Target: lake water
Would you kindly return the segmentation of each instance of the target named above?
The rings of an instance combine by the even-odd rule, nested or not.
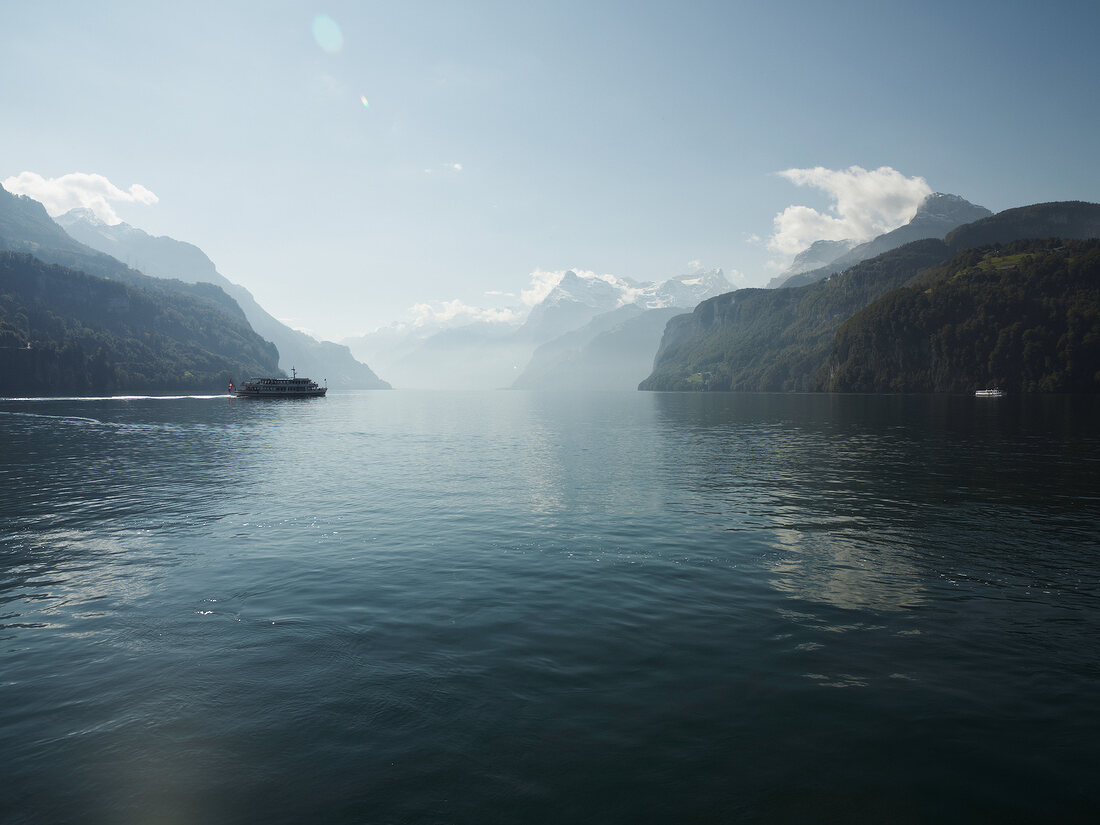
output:
[[[1100,797],[1100,409],[1098,399],[654,394],[420,393],[341,393],[299,403],[216,398],[0,401],[0,823],[188,823],[1093,822]]]

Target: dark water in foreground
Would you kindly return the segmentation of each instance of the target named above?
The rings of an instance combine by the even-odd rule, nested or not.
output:
[[[275,403],[231,399],[0,401],[0,823],[967,822],[1094,821],[1100,790],[1100,403],[1082,398],[1009,399],[643,394],[576,396],[384,392]]]

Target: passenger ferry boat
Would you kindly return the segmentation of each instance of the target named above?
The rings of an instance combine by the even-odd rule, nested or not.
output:
[[[1000,398],[1005,396],[1005,392],[1000,389],[993,388],[991,389],[983,389],[975,391],[975,397],[984,398]]]
[[[310,379],[297,377],[296,370],[292,367],[292,378],[255,378],[245,381],[239,386],[229,385],[229,394],[238,397],[278,398],[296,398],[319,397],[324,396],[327,391],[327,386],[321,386]]]

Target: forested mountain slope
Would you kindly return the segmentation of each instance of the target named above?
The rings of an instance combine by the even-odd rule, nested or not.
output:
[[[640,385],[641,390],[808,391],[821,388],[820,370],[831,354],[834,336],[842,323],[864,307],[917,277],[922,270],[940,265],[979,240],[990,238],[1002,243],[1031,238],[1046,238],[1057,228],[1063,238],[1100,237],[1100,205],[1078,202],[1037,204],[1003,212],[950,232],[944,241],[929,239],[911,243],[862,263],[822,281],[802,287],[777,290],[740,290],[701,302],[690,315],[677,316],[668,322],[651,376]]]
[[[880,392],[966,392],[994,386],[1011,392],[1100,392],[1100,242],[1050,239],[968,250],[945,265],[928,272],[911,285],[892,292],[857,313],[839,329],[829,360],[820,377],[820,388],[831,391]]]
[[[26,253],[0,252],[0,353],[5,367],[0,371],[0,395],[115,394],[119,393],[222,392],[230,381],[256,374],[273,374],[277,369],[277,350],[253,332],[244,319],[230,319],[205,302],[188,295],[156,293],[40,260]]]
[[[47,263],[53,263],[95,276],[128,284],[153,293],[189,296],[208,303],[211,307],[233,318],[245,320],[245,316],[236,302],[219,287],[208,283],[188,283],[174,279],[153,278],[127,266],[115,258],[91,248],[69,236],[60,226],[49,217],[41,203],[25,196],[16,196],[0,187],[0,251],[26,252]]]
[[[672,318],[667,324],[651,376],[639,385],[642,390],[769,391],[810,391],[817,370],[828,355],[837,327],[862,307],[908,281],[919,270],[941,263],[948,254],[944,242],[932,239],[912,243],[856,266],[825,281],[793,289],[743,289],[704,301],[692,313]]]
[[[29,198],[15,196],[0,188],[0,348],[0,393],[26,395],[224,391],[229,380],[256,374],[277,374],[277,349],[253,331],[238,304],[216,285],[151,278],[74,240],[51,220],[40,203]]]
[[[1005,244],[1024,239],[1058,238],[1067,239],[1084,239],[1100,237],[1100,204],[1077,201],[1034,204],[1005,210],[993,216],[961,226],[945,236],[945,241],[951,249],[956,251],[998,243]]]

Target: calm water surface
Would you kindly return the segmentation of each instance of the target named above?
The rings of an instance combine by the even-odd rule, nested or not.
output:
[[[1094,821],[1100,792],[1100,403],[1084,398],[1005,399],[751,395],[336,392],[326,399],[279,403],[220,398],[0,401],[0,823],[968,822]]]

